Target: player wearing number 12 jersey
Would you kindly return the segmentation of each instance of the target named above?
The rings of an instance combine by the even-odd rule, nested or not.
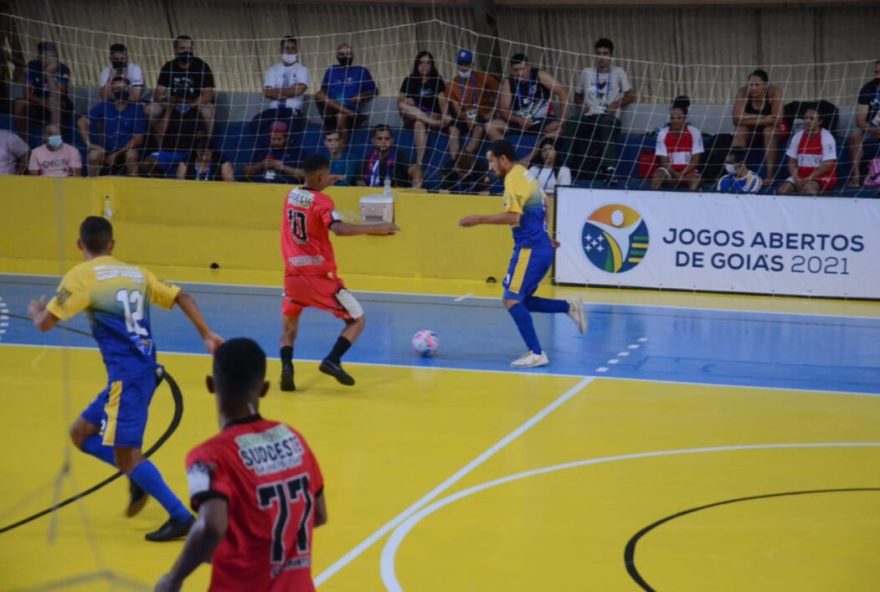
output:
[[[209,589],[213,592],[270,591],[314,591],[311,575],[313,528],[327,522],[327,512],[323,492],[323,479],[317,460],[302,435],[290,426],[263,418],[258,414],[259,400],[268,390],[265,353],[253,340],[235,337],[216,349],[212,375],[207,378],[208,390],[215,394],[222,432],[191,450],[186,460],[192,507],[200,514],[174,567],[157,583],[156,590],[163,592],[179,590],[185,578],[202,563],[211,561],[212,575]]]
[[[142,508],[148,494],[158,500],[170,515],[169,520],[157,530],[146,535],[148,541],[165,541],[185,536],[194,520],[191,514],[166,484],[155,465],[143,457],[141,450],[150,401],[160,380],[161,370],[157,363],[150,320],[150,303],[169,309],[178,304],[199,332],[208,350],[212,352],[223,340],[209,328],[193,299],[178,287],[165,284],[145,269],[124,263],[111,256],[115,244],[111,223],[101,217],[89,216],[81,223],[77,245],[87,259],[69,271],[62,280],[55,295],[47,304],[43,298],[29,302],[28,313],[40,331],[48,331],[57,323],[84,311],[89,319],[93,335],[100,349],[108,375],[108,385],[81,414],[69,431],[74,444],[84,452],[118,468],[130,477],[131,495],[127,515],[132,516]]]
[[[330,352],[321,362],[318,370],[334,377],[342,384],[352,386],[355,380],[342,368],[341,358],[364,329],[365,323],[363,309],[338,276],[332,244],[329,237],[330,230],[338,236],[395,234],[399,229],[394,223],[358,224],[343,222],[335,211],[332,199],[321,191],[331,184],[329,161],[319,154],[305,159],[306,186],[288,191],[284,204],[281,231],[281,249],[285,267],[285,290],[282,302],[282,333],[280,341],[280,356],[282,365],[281,390],[294,392],[293,346],[298,333],[300,316],[304,307],[315,307],[329,312],[344,321],[345,327]]]

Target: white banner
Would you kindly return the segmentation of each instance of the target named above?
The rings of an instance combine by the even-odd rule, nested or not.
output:
[[[761,195],[697,194],[645,191],[616,191],[561,187],[557,190],[556,213],[557,238],[561,243],[555,259],[555,282],[563,284],[615,286],[873,299],[880,299],[880,200],[833,197],[800,197]]]

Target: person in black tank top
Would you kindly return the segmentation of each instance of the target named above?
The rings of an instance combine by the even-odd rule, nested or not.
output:
[[[761,137],[765,151],[766,166],[764,180],[764,184],[768,186],[772,185],[776,172],[778,138],[780,131],[779,127],[782,122],[782,103],[783,97],[781,88],[768,84],[768,74],[763,70],[757,69],[750,74],[747,85],[738,89],[733,111],[734,137],[732,144],[733,148],[745,148],[751,144],[757,136]]]

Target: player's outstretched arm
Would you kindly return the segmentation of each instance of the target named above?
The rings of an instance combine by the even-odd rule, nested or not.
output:
[[[41,332],[46,332],[55,326],[60,320],[46,308],[47,306],[45,296],[41,296],[40,300],[33,299],[29,302],[28,309],[28,317],[32,319],[36,328]]]
[[[155,587],[156,592],[176,592],[180,589],[184,580],[202,563],[209,562],[215,549],[222,539],[228,527],[228,502],[224,499],[214,498],[204,501],[199,507],[199,515],[187,538],[183,549],[171,570],[160,578]]]
[[[386,222],[375,224],[357,224],[338,221],[331,224],[330,229],[338,236],[375,235],[392,235],[401,230],[395,223]]]
[[[195,300],[186,292],[182,290],[175,297],[175,302],[187,316],[199,333],[209,353],[213,353],[214,351],[223,341],[222,337],[211,330],[200,310]]]
[[[506,225],[515,226],[519,224],[522,215],[514,212],[504,212],[491,215],[473,215],[467,216],[459,220],[458,225],[464,227],[468,227],[491,224],[494,225]]]

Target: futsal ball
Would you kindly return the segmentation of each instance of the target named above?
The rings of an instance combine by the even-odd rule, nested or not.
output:
[[[429,357],[434,355],[438,351],[439,343],[436,333],[430,330],[425,329],[416,332],[412,338],[411,343],[414,350],[417,354],[423,357]]]

